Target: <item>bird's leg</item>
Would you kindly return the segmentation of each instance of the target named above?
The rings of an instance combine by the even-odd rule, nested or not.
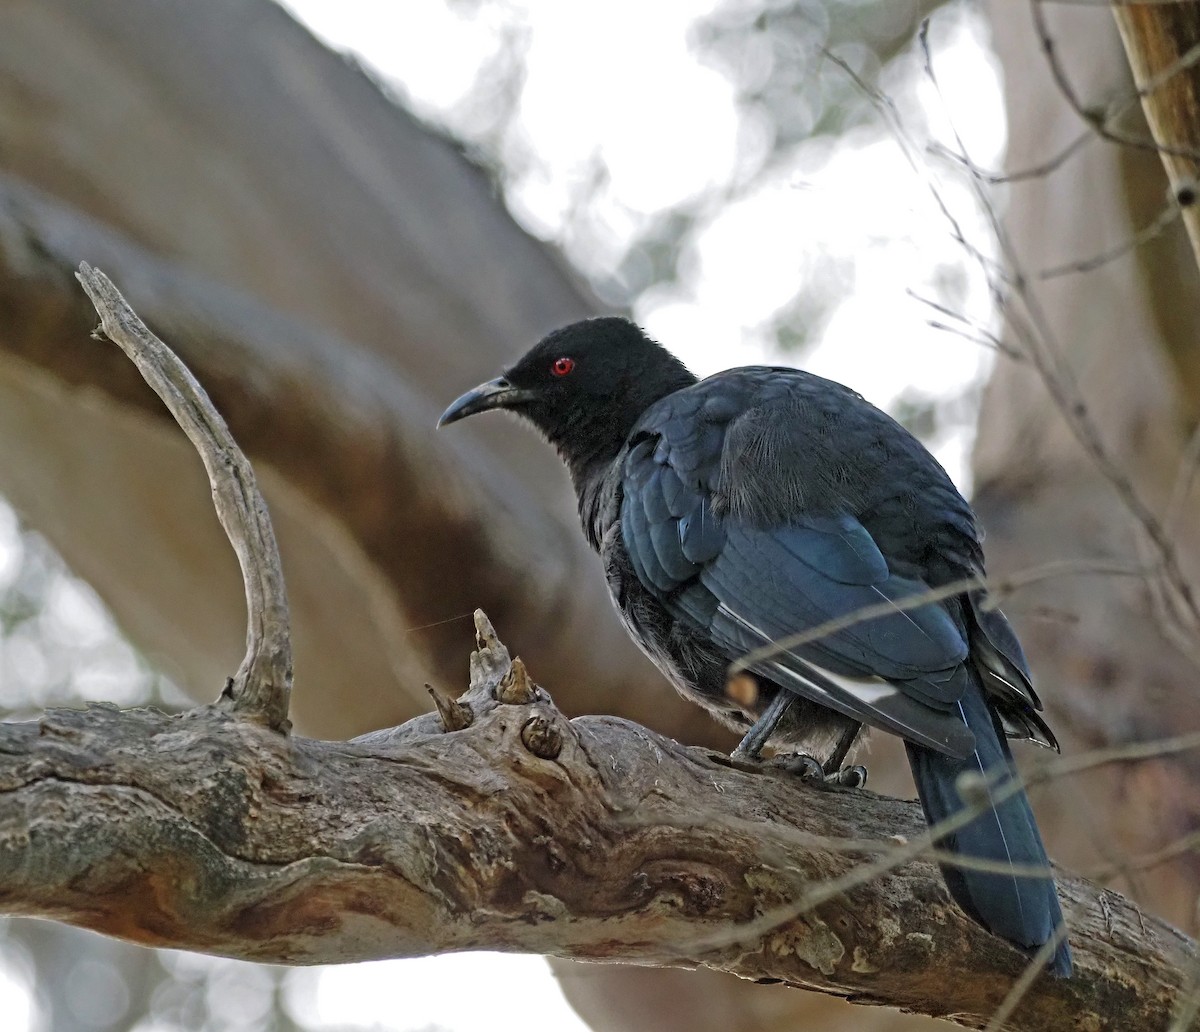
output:
[[[731,754],[732,758],[740,760],[757,760],[763,748],[796,698],[790,692],[781,689],[751,727]]]
[[[831,783],[852,787],[863,787],[867,779],[867,771],[864,765],[854,765],[843,769],[842,765],[862,727],[861,721],[849,725],[838,740],[833,751],[823,766],[822,773],[825,780]]]
[[[800,753],[778,758],[774,761],[804,778],[823,780],[828,783],[850,787],[860,787],[866,783],[867,772],[865,767],[857,765],[842,770],[841,766],[862,727],[862,723],[856,722],[848,727],[839,738],[828,761],[823,765],[812,756]],[[731,754],[732,759],[746,761],[758,761],[762,749],[776,730],[796,698],[793,694],[785,690],[780,690],[752,726]]]

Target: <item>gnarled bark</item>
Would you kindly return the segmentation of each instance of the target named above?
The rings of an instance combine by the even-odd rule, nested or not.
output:
[[[969,1027],[984,1027],[1027,960],[965,916],[949,900],[935,864],[920,858],[857,881],[855,867],[925,833],[919,807],[858,790],[821,790],[781,770],[735,768],[723,756],[687,747],[615,717],[566,718],[517,671],[483,619],[467,695],[470,726],[447,732],[434,713],[344,744],[285,737],[210,707],[175,716],[95,706],[0,728],[0,908],[9,913],[52,917],[141,943],[291,964],[350,961],[478,948],[513,949],[579,959],[715,969],[950,1018]],[[1163,1028],[1172,1014],[1192,948],[1189,940],[1112,892],[1059,872],[1077,970],[1071,980],[1038,979],[1005,1027],[1016,1030]],[[827,899],[822,887],[848,877],[853,885]]]

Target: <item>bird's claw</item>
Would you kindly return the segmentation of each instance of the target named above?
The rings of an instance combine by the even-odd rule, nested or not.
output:
[[[781,765],[790,772],[798,775],[805,780],[825,780],[825,773],[819,761],[808,755],[799,753],[780,757]]]
[[[763,762],[762,757],[757,754],[753,751],[744,747],[744,741],[728,753],[728,759],[737,763],[755,766],[759,765]]]
[[[820,781],[830,785],[853,788],[859,788],[865,786],[867,779],[867,771],[864,765],[855,765],[846,767],[827,773],[821,763],[811,756],[804,754],[794,754],[779,758],[780,765],[786,770],[797,775],[806,780]]]
[[[825,776],[827,782],[849,788],[861,788],[866,785],[868,773],[866,767],[860,764],[855,764],[841,769]]]

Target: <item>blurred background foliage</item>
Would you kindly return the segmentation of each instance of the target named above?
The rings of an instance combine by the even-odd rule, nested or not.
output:
[[[820,338],[835,309],[855,293],[862,240],[899,247],[905,234],[930,239],[912,226],[900,230],[877,215],[880,202],[913,203],[913,172],[900,184],[893,179],[894,142],[871,99],[830,55],[893,100],[915,142],[929,138],[943,112],[932,112],[915,33],[935,13],[933,50],[973,55],[980,75],[987,76],[986,25],[975,3],[934,0],[810,0],[800,3],[729,2],[667,5],[676,13],[647,25],[635,2],[610,5],[603,27],[589,23],[577,36],[542,24],[554,19],[552,4],[509,0],[448,0],[447,9],[478,26],[476,70],[433,101],[413,79],[386,79],[381,84],[440,131],[448,132],[493,176],[513,214],[531,233],[556,244],[605,301],[645,318],[677,304],[705,303],[736,314],[738,334],[748,351],[795,350]],[[805,223],[806,208],[820,207],[835,154],[861,167],[860,215],[842,210],[832,222],[846,233]],[[968,303],[962,253],[935,249],[937,260],[926,274],[952,307]],[[721,249],[778,289],[728,305],[729,269],[706,269]],[[329,5],[320,0],[287,0],[287,5],[329,39],[337,39],[354,5]],[[580,111],[567,125],[551,102],[556,91],[576,91],[571,75],[603,77],[602,87],[579,91]],[[891,153],[876,177],[862,167],[881,143]],[[1002,122],[995,96],[984,116],[994,131]],[[760,269],[746,250],[754,245],[776,271]],[[990,143],[981,161],[998,159],[998,139]],[[814,191],[814,204],[796,197]],[[398,61],[387,70],[403,77]]]

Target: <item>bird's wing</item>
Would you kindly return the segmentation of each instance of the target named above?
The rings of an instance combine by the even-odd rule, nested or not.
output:
[[[846,513],[795,512],[788,522],[759,527],[743,517],[714,514],[714,480],[724,444],[725,427],[696,412],[665,412],[636,434],[625,457],[620,516],[622,540],[639,580],[678,619],[716,644],[731,662],[770,643],[835,620],[844,623],[820,638],[756,660],[749,668],[804,697],[916,743],[953,755],[966,755],[973,747],[973,737],[958,713],[957,702],[968,684],[966,631],[945,606],[933,603],[908,608],[897,604],[929,590],[921,579],[893,575],[877,543],[858,520]],[[856,619],[855,614],[882,606],[885,611],[867,619]]]
[[[1057,739],[1048,725],[1038,712],[1043,707],[1032,684],[1028,663],[1018,639],[1001,611],[988,601],[985,592],[978,590],[969,594],[966,611],[970,621],[969,631],[972,656],[986,693],[999,718],[1006,737],[1029,740],[1053,749],[1059,750]]]

